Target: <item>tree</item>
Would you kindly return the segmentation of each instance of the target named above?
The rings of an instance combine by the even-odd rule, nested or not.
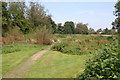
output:
[[[64,33],[67,34],[73,34],[74,32],[74,23],[71,21],[67,21],[66,23],[65,21],[64,28]]]
[[[87,25],[89,24],[78,23],[76,26],[75,32],[78,34],[88,34],[88,29]]]
[[[51,29],[53,33],[56,33],[56,25],[54,21],[53,21],[51,17],[53,17],[49,14],[47,14],[47,10],[46,12],[44,5],[43,7],[39,2],[30,2],[30,9],[28,9],[28,18],[31,24],[32,28],[40,27],[45,26],[46,26],[47,29]]]
[[[107,28],[105,29],[104,29],[102,33],[105,34],[110,34],[110,30]]]
[[[119,30],[120,26],[120,1],[118,0],[118,1],[115,6],[116,10],[114,14],[117,18],[115,20],[112,24],[115,28]]]
[[[64,32],[64,26],[63,28],[62,23],[58,23],[57,26],[57,33],[63,34]]]
[[[88,33],[91,34],[95,34],[95,30],[93,28],[89,28]]]
[[[30,5],[30,9],[28,11],[28,17],[30,21],[32,26],[35,27],[39,26],[40,25],[41,26],[50,25],[51,19],[50,20],[51,16],[52,15],[47,15],[47,14],[44,7],[37,2],[31,2]]]
[[[111,30],[111,34],[114,35],[116,32],[116,30],[114,26],[113,26]]]
[[[0,2],[2,5],[2,34],[3,32],[2,36],[4,36],[4,33],[8,31],[8,29],[10,21],[10,15],[7,8],[8,3],[4,2]]]
[[[50,16],[50,20],[49,18],[52,30],[52,33],[56,33],[57,31],[57,26],[54,21],[53,21],[51,17]]]
[[[23,33],[27,33],[30,29],[31,28],[30,25],[29,21],[25,18],[25,13],[26,7],[25,2],[10,2],[9,4],[8,11],[9,9],[10,18],[11,16],[10,25],[13,27],[18,26]]]
[[[103,32],[101,28],[96,31],[99,35],[100,34]]]
[[[120,2],[119,0],[118,1],[115,6],[115,14],[114,14],[117,18],[116,17],[115,21],[111,24],[116,27],[118,31],[118,37],[119,41],[118,39],[118,44],[120,44]],[[120,50],[120,45],[119,46],[119,50]],[[120,55],[119,53],[119,57],[120,59]],[[120,52],[120,51],[119,51],[119,52]]]

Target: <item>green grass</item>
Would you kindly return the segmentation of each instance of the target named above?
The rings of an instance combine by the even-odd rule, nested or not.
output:
[[[65,35],[61,37],[59,34],[59,40],[60,38],[62,42],[67,41],[67,44],[71,45],[63,50],[68,51],[68,54],[61,53],[56,51],[49,51],[42,56],[36,63],[37,64],[33,65],[31,69],[26,74],[24,77],[29,78],[71,78],[76,77],[76,76],[78,73],[81,74],[85,68],[85,62],[91,55],[95,55],[90,53],[100,52],[96,49],[102,48],[102,45],[98,46],[97,45],[95,41],[96,40],[100,40],[104,39],[107,40],[110,42],[114,39],[110,38],[109,39],[106,37],[91,37],[84,35]],[[3,46],[2,53],[2,55],[1,53],[3,59],[2,63],[3,75],[7,73],[7,72],[11,70],[26,60],[31,56],[39,51],[44,49],[48,47],[49,46],[41,46],[30,44],[22,44],[17,42],[17,43],[14,44],[14,46],[7,45]],[[76,52],[76,48],[84,54],[78,55],[71,55],[69,51],[70,51],[78,53],[79,52]],[[86,43],[86,45],[82,44],[78,42],[75,41],[78,40],[79,40]],[[73,37],[70,39],[64,38],[68,36],[69,36]],[[89,40],[91,41],[88,41]]]
[[[107,40],[107,37],[91,37],[87,35],[72,35],[70,36],[69,34],[69,37],[72,37],[70,38],[66,38],[61,40],[61,43],[56,43],[52,48],[52,50],[57,51],[58,51],[68,54],[78,55],[85,54],[94,53],[96,50],[97,49],[101,48],[103,44],[104,45],[107,44],[109,42],[111,42]],[[103,43],[99,45],[96,43],[100,42]],[[106,43],[105,41],[103,42],[101,41],[106,40]]]
[[[55,51],[49,51],[43,55],[37,62],[27,73],[25,76],[27,78],[72,78],[77,77],[75,76],[79,73],[82,73],[85,68],[85,63],[86,59],[89,59],[91,55],[90,54],[84,55],[69,55],[65,54]]]
[[[35,45],[31,44],[33,45],[29,44],[15,44],[15,46],[13,47],[11,47],[8,45],[3,46],[2,59],[2,70],[3,76],[5,74],[12,69],[26,60],[31,56],[39,51],[44,49],[48,47],[46,46],[41,46]],[[19,51],[16,51],[16,49],[19,49]]]
[[[67,34],[59,34],[55,35],[52,35],[55,37],[59,39],[61,38],[65,38],[69,35]]]

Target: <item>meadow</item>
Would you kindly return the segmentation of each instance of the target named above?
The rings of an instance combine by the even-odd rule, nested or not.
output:
[[[64,35],[60,34],[62,35],[55,35],[53,36],[60,40],[60,42],[57,42],[53,43],[51,49],[40,57],[32,67],[26,73],[23,77],[26,78],[76,78],[78,75],[83,74],[84,71],[86,67],[86,62],[93,58],[95,55],[100,54],[104,50],[105,46],[109,46],[110,45],[115,46],[111,43],[117,44],[117,36],[112,36],[108,37],[100,36],[80,35],[76,34],[77,35]],[[41,50],[43,50],[50,46],[51,45],[45,45],[47,46],[42,45],[30,44],[25,44],[17,42],[16,43],[15,41],[14,46],[8,45],[4,45],[2,50],[2,60],[3,66],[2,64],[3,71],[3,75],[8,73],[8,72],[16,67],[21,64],[33,55]],[[117,54],[117,51],[116,52]]]

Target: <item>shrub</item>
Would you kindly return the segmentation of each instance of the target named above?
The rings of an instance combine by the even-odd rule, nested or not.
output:
[[[80,47],[79,49],[78,47],[74,45],[75,46],[70,46],[66,47],[63,49],[65,53],[76,55],[78,55],[84,53],[80,51]]]
[[[65,41],[64,42],[58,43],[57,43],[51,48],[56,51],[64,52],[64,48],[67,47],[68,47],[68,43]]]
[[[21,41],[25,40],[25,39],[21,31],[20,32],[20,28],[16,26],[12,27],[11,26],[5,34],[5,37],[2,38],[3,44],[11,44],[15,41]]]
[[[51,44],[50,37],[51,39],[51,31],[44,26],[45,27],[37,26],[39,27],[29,33],[28,35],[30,40],[34,40],[34,42],[41,45],[46,44],[46,45]]]
[[[6,37],[11,37],[15,39],[15,40],[19,40],[19,39],[24,37],[21,31],[20,32],[20,28],[16,26],[12,27],[9,28],[9,29],[5,34]]]
[[[57,38],[55,37],[53,37],[53,41],[56,42],[57,42]]]
[[[2,40],[2,44],[13,44],[15,40],[14,39],[13,37],[3,37]]]
[[[80,51],[80,46],[76,44],[71,42],[72,41],[64,41],[60,43],[56,43],[52,48],[52,50],[59,51],[67,54],[78,55],[79,55],[84,53]]]
[[[117,50],[118,52],[117,46],[116,48],[115,44],[113,44],[110,46],[106,45],[102,52],[103,53],[100,53],[96,55],[95,56],[93,59],[89,60],[89,62],[87,62],[86,67],[86,69],[85,69],[83,74],[78,76],[79,79],[81,80],[92,79],[92,78],[99,79],[97,78],[102,79],[107,79],[105,80],[110,79],[119,78],[120,76],[120,59],[118,59],[118,58],[117,54],[118,56]]]

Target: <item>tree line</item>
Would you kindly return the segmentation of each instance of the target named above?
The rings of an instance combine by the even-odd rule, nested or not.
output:
[[[27,7],[25,2],[1,2],[2,4],[2,28],[3,36],[5,36],[5,34],[9,29],[14,27],[18,27],[22,33],[26,34],[29,33],[30,30],[34,30],[35,28],[39,27],[48,26],[45,28],[48,28],[52,30],[54,30],[54,29],[56,25],[54,21],[52,19],[50,14],[47,14],[47,12],[44,7],[37,2],[30,2],[28,6]]]
[[[30,33],[31,29],[33,32],[36,28],[41,27],[45,27],[50,30],[51,30],[52,33],[67,34],[95,34],[101,32],[104,34],[110,34],[115,33],[115,29],[113,26],[113,28],[109,30],[108,28],[104,29],[105,30],[100,29],[96,31],[92,28],[89,28],[88,30],[88,24],[78,23],[75,25],[74,22],[70,21],[66,21],[63,26],[62,23],[57,24],[53,21],[52,16],[52,15],[47,13],[47,9],[46,11],[44,6],[43,6],[38,2],[30,2],[29,5],[26,5],[26,2],[1,2],[0,3],[2,3],[2,32],[3,32],[2,36],[5,36],[5,33],[11,29],[12,28],[19,28],[20,30],[23,34],[27,34]]]

